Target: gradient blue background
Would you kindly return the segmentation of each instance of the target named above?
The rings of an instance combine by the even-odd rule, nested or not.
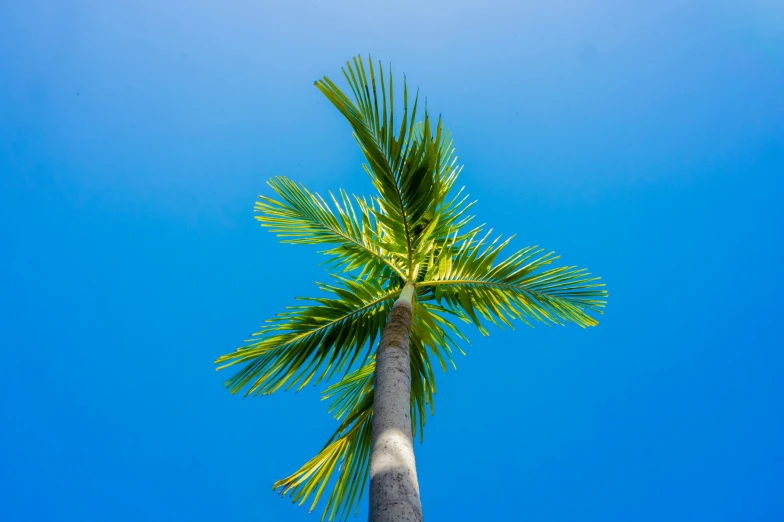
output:
[[[607,312],[597,329],[537,327],[473,338],[458,371],[439,376],[435,417],[429,420],[424,444],[416,447],[425,513],[428,520],[633,521],[784,521],[784,355],[780,338],[784,145],[784,5],[774,0],[728,1],[379,2],[141,1],[132,2],[7,0],[0,5],[0,427],[0,519],[7,521],[315,521],[320,517],[275,496],[270,485],[314,455],[335,427],[315,389],[244,401],[225,392],[211,361],[235,347],[263,321],[326,278],[313,249],[281,245],[253,221],[252,204],[270,176],[287,175],[318,191],[343,187],[362,194],[371,191],[348,126],[312,85],[324,73],[337,79],[344,59],[366,52],[404,72],[453,131],[467,189],[478,200],[477,217],[504,234],[519,233],[515,245],[540,244],[604,277],[611,294]]]

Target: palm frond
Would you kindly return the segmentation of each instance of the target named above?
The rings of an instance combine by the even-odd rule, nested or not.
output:
[[[347,413],[346,417],[333,436],[319,453],[293,474],[276,482],[273,486],[274,490],[280,489],[281,496],[292,495],[292,501],[303,505],[312,493],[314,497],[309,511],[314,510],[326,487],[337,471],[332,491],[325,507],[321,520],[347,519],[353,508],[355,517],[368,477],[371,442],[373,390],[365,392]]]
[[[339,199],[330,193],[332,205],[319,195],[310,192],[302,185],[283,177],[277,177],[267,181],[269,185],[281,199],[280,201],[261,195],[255,206],[258,221],[281,239],[282,243],[301,244],[326,244],[337,245],[325,252],[335,266],[339,266],[345,271],[359,269],[378,277],[386,268],[405,278],[404,273],[394,255],[383,248],[380,236],[380,224],[376,223],[373,205],[355,195],[356,209],[346,191],[339,191]]]
[[[535,246],[520,249],[501,262],[493,264],[512,238],[502,241],[500,237],[490,241],[489,233],[478,239],[476,230],[470,237],[445,245],[431,264],[425,277],[418,285],[429,289],[419,298],[424,301],[433,300],[443,304],[447,310],[460,310],[473,321],[484,335],[488,333],[482,324],[480,317],[497,326],[512,326],[511,320],[518,318],[530,326],[534,320],[550,324],[574,323],[582,327],[594,326],[599,323],[588,312],[601,313],[605,305],[607,294],[603,284],[584,269],[572,265],[542,270],[560,257]]]
[[[338,420],[344,417],[347,413],[356,409],[362,402],[367,394],[372,392],[373,388],[375,365],[375,356],[373,356],[364,365],[344,376],[341,380],[327,388],[322,394],[322,401],[327,400],[332,400],[327,410],[331,414]]]
[[[333,297],[306,298],[314,305],[288,307],[287,311],[270,320],[242,347],[217,359],[218,370],[241,364],[246,365],[225,383],[231,393],[236,393],[247,386],[246,394],[269,394],[283,387],[300,389],[312,381],[316,383],[352,366],[363,348],[367,347],[362,361],[366,361],[386,322],[387,315],[400,290],[395,288],[384,289],[378,280],[365,280],[353,281],[337,277],[338,285],[319,284],[320,289]]]
[[[375,215],[385,226],[389,250],[399,252],[409,258],[409,268],[413,266],[414,238],[413,230],[432,218],[427,212],[439,195],[440,165],[444,129],[439,118],[433,130],[426,107],[419,139],[415,139],[415,130],[418,100],[416,96],[409,114],[408,89],[404,78],[403,85],[403,107],[400,125],[395,123],[394,86],[390,69],[388,91],[382,68],[379,64],[378,73],[380,92],[376,80],[376,72],[371,62],[366,68],[361,56],[346,64],[343,73],[354,95],[353,102],[326,76],[314,83],[327,98],[347,119],[368,163],[365,167],[380,195],[378,211]]]
[[[435,218],[439,221],[432,231],[432,238],[437,241],[446,240],[452,231],[465,227],[474,218],[466,213],[475,203],[475,201],[468,201],[468,196],[463,194],[464,188],[460,188],[455,194],[451,193],[462,169],[457,163],[457,156],[455,156],[454,142],[448,129],[444,129],[440,141],[438,167],[438,194],[433,199],[425,217],[427,221],[414,230],[414,234],[418,240],[427,240],[421,233],[429,222]],[[417,127],[417,134],[415,139],[420,140],[424,139],[424,125],[420,124]]]

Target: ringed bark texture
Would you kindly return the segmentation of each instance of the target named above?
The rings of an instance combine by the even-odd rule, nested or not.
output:
[[[393,306],[376,354],[374,410],[372,424],[372,448],[370,470],[370,522],[419,522],[423,521],[413,447],[410,412],[410,386],[411,382],[409,346],[409,331],[412,318],[412,306],[410,297],[413,289],[407,287]]]

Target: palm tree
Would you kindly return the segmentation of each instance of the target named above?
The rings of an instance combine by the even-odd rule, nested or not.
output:
[[[349,196],[344,190],[326,199],[281,176],[267,182],[279,199],[261,196],[255,206],[257,220],[286,243],[329,245],[324,252],[334,273],[332,283],[318,285],[323,294],[272,318],[243,347],[218,359],[219,369],[242,364],[241,369],[225,383],[230,393],[269,394],[282,388],[301,390],[306,384],[341,377],[322,394],[340,425],[319,453],[293,474],[272,486],[302,504],[312,497],[311,512],[329,484],[333,484],[321,520],[343,518],[356,510],[370,476],[370,521],[422,520],[412,438],[423,433],[427,409],[433,415],[434,365],[454,365],[452,355],[466,339],[456,324],[472,323],[486,336],[485,323],[512,327],[512,320],[558,324],[569,322],[585,327],[598,324],[587,312],[601,313],[607,293],[593,276],[573,266],[548,267],[558,257],[535,246],[522,248],[497,261],[511,239],[493,238],[481,226],[469,227],[471,203],[461,191],[452,191],[459,173],[449,134],[439,119],[433,124],[425,107],[422,121],[417,122],[417,95],[409,112],[409,94],[403,80],[403,111],[396,123],[391,68],[387,84],[380,64],[377,71],[358,56],[342,70],[353,94],[353,101],[325,76],[314,84],[349,122],[368,164],[363,165],[378,193],[370,197]]]

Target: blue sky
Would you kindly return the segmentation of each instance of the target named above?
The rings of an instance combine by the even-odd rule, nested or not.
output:
[[[252,204],[270,176],[286,175],[316,190],[371,191],[348,126],[312,85],[323,74],[337,79],[343,62],[359,52],[390,63],[423,93],[453,132],[467,190],[477,199],[476,218],[504,234],[518,233],[515,245],[540,244],[605,278],[611,295],[598,329],[521,327],[482,338],[475,330],[458,371],[439,376],[435,417],[429,419],[424,444],[416,446],[424,513],[429,520],[635,521],[771,521],[784,519],[784,414],[780,332],[784,148],[784,6],[772,0],[664,2],[575,1],[531,2],[251,2],[247,1],[123,2],[29,0],[0,5],[0,336],[4,363],[0,370],[0,519],[11,521],[182,521],[319,520],[271,492],[271,482],[294,471],[320,448],[335,427],[316,389],[245,400],[228,395],[211,362],[326,276],[313,249],[281,245],[253,221]]]

